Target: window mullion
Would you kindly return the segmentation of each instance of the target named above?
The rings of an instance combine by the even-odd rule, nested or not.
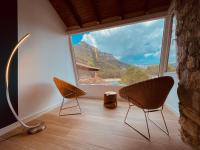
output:
[[[74,73],[76,85],[78,86],[79,82],[78,84],[78,77],[79,79],[78,74],[76,64],[75,56],[72,45],[71,35],[69,33],[68,38],[68,42],[71,56],[71,58],[73,66]]]
[[[159,75],[160,76],[162,76],[167,69],[168,60],[170,47],[171,42],[172,30],[173,18],[173,14],[168,15],[165,19],[164,30],[163,36],[162,47],[160,62]]]

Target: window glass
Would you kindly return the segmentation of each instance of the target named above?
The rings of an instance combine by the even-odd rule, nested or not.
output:
[[[160,55],[161,51],[163,33],[164,23],[164,19],[158,19],[129,25],[100,30],[92,32],[88,32],[79,34],[74,34],[71,38],[76,62],[76,66],[78,74],[79,84],[90,84],[113,85],[126,85],[134,83],[140,81],[152,78],[157,76],[159,72]]]
[[[176,56],[177,56],[176,53],[176,38],[175,34],[176,24],[176,19],[174,15],[173,19],[172,32],[171,43],[169,52],[168,65],[167,71],[170,72],[175,72],[176,70],[177,65]]]

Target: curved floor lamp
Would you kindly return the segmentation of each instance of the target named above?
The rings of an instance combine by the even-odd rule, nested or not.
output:
[[[8,104],[14,116],[20,123],[26,130],[27,128],[27,133],[30,134],[34,134],[44,130],[46,128],[46,124],[45,126],[44,122],[39,123],[35,125],[30,126],[23,122],[19,117],[15,111],[11,103],[9,93],[9,77],[10,67],[12,60],[12,59],[14,55],[17,51],[18,47],[30,36],[30,34],[26,34],[25,36],[21,38],[21,39],[17,44],[12,51],[12,52],[9,58],[7,63],[5,75],[6,87],[6,96]]]

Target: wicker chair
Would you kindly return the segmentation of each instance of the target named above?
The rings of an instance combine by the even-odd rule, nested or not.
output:
[[[73,115],[80,114],[81,114],[81,109],[78,99],[79,96],[82,96],[86,94],[85,92],[78,88],[73,85],[70,84],[62,80],[55,77],[53,79],[58,89],[63,97],[63,99],[62,103],[60,107],[59,116]],[[66,98],[70,99],[75,98],[75,99],[77,103],[75,106],[67,107],[63,108],[65,98]],[[65,109],[73,108],[74,107],[78,107],[80,111],[79,113],[63,114],[61,114],[61,111]]]
[[[166,76],[162,76],[164,77],[160,77],[140,82],[124,87],[119,90],[119,93],[121,97],[127,99],[129,103],[129,107],[124,120],[125,123],[140,134],[141,135],[147,139],[150,140],[150,133],[149,129],[148,120],[150,121],[158,127],[165,133],[169,136],[169,134],[165,119],[162,110],[163,112],[163,106],[166,99],[174,83],[174,81],[172,77]],[[128,123],[126,120],[130,109],[132,106],[136,106],[142,109],[144,113],[148,134],[148,136],[146,136]],[[155,112],[160,110],[162,117],[166,130],[163,129],[156,123],[149,118],[149,113],[151,112]]]

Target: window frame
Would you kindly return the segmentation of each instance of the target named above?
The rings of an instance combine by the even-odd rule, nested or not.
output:
[[[172,24],[171,30],[171,34],[170,43],[168,51],[168,55],[165,57],[167,57],[167,61],[166,64],[167,62],[165,72],[168,72],[169,58],[171,45],[172,39],[172,32],[174,20],[174,16],[175,18],[176,16],[173,12],[172,19],[171,25]],[[172,40],[175,40],[176,50],[177,53],[177,45],[176,40],[176,36],[175,34],[175,39]],[[176,61],[177,61],[177,60],[176,59]]]
[[[164,28],[163,39],[162,48],[161,52],[160,63],[159,76],[163,76],[163,75],[167,70],[168,65],[169,53],[171,42],[172,31],[173,19],[174,13],[171,14],[167,16],[166,15]]]
[[[131,22],[133,23],[137,23],[146,21],[150,21],[152,20],[164,18],[164,28],[163,32],[162,41],[161,51],[160,58],[159,69],[158,76],[163,76],[164,72],[166,72],[167,71],[169,55],[170,47],[171,43],[172,29],[174,13],[175,12],[171,11],[173,12],[165,16],[154,18],[147,20],[142,20],[138,22]],[[75,56],[74,51],[72,45],[72,40],[71,36],[76,33],[69,33],[68,36],[68,42],[71,55],[72,59],[73,67],[76,83],[77,87],[78,86],[82,85],[78,82],[79,79],[78,72],[76,64]],[[90,30],[92,31],[96,31],[106,29],[111,27],[103,27],[103,28],[94,30],[96,29]],[[121,26],[128,25],[126,24],[122,24]],[[112,27],[116,27],[120,25],[115,25],[117,26],[112,26]],[[85,32],[87,31],[83,31],[81,32]],[[93,86],[95,86],[94,84]]]

